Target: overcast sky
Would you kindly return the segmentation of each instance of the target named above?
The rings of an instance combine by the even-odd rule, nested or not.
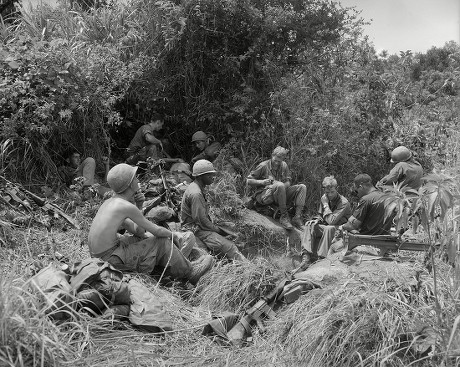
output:
[[[460,0],[337,0],[345,7],[355,6],[357,10],[362,10],[361,17],[368,21],[372,20],[371,25],[365,26],[364,30],[378,52],[385,49],[391,54],[401,51],[411,50],[415,52],[424,52],[433,46],[442,47],[446,42],[452,40],[460,44]]]

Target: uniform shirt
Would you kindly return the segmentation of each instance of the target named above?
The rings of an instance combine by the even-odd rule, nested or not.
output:
[[[319,208],[318,213],[325,222],[329,225],[341,225],[347,222],[352,213],[351,206],[348,200],[342,195],[338,194],[333,200],[329,200],[329,207],[326,211],[321,203]],[[322,198],[327,197],[325,193]]]
[[[209,206],[201,188],[195,180],[187,188],[182,198],[181,207],[181,220],[183,225],[191,224],[192,225],[196,225],[202,230],[215,232],[219,233],[219,228],[212,223],[209,214]]]
[[[270,178],[284,183],[291,180],[291,175],[290,171],[286,162],[282,161],[278,169],[276,171],[272,166],[272,160],[270,159],[260,163],[250,174],[248,177],[248,179],[264,180]],[[257,187],[253,189],[256,193],[264,190],[263,188]]]
[[[192,158],[192,164],[201,159],[204,159],[209,161],[212,162],[216,159],[219,154],[222,147],[220,143],[218,142],[214,142],[209,145],[200,153]]]
[[[398,162],[389,173],[389,174],[380,180],[381,184],[386,185],[391,185],[394,183],[402,183],[403,186],[407,186],[412,189],[418,190],[422,183],[421,179],[423,175],[423,170],[419,162],[414,160],[410,160],[405,162]]]
[[[59,175],[66,185],[68,186],[72,185],[73,181],[78,175],[78,168],[74,168],[68,165],[58,167],[58,171]]]
[[[128,148],[128,153],[133,154],[131,153],[136,153],[144,147],[150,144],[145,138],[147,134],[149,134],[154,135],[154,131],[152,127],[149,124],[141,126],[136,132],[135,135],[131,141]]]
[[[390,215],[385,221],[385,206],[381,199],[384,194],[382,192],[375,190],[362,197],[359,202],[357,207],[353,213],[353,217],[362,222],[360,230],[360,234],[367,235],[385,235],[390,234],[390,231],[394,215]]]

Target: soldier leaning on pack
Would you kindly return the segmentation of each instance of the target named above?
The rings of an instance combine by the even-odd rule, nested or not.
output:
[[[274,203],[279,207],[281,213],[280,224],[286,229],[292,229],[292,225],[300,228],[303,224],[301,214],[305,204],[306,194],[306,186],[303,184],[291,185],[291,175],[287,164],[284,160],[288,152],[285,148],[278,146],[273,151],[271,159],[261,162],[250,174],[247,178],[247,184],[255,188],[253,198],[259,203],[263,205],[268,205]],[[295,204],[295,214],[291,222],[287,210],[287,205],[291,203]]]
[[[175,245],[180,245],[181,238],[179,234],[157,225],[146,219],[138,208],[132,202],[139,189],[139,185],[136,175],[137,168],[124,163],[117,165],[110,170],[107,176],[108,184],[116,194],[102,204],[93,220],[89,233],[88,242],[91,257],[96,257],[108,262],[118,269],[143,273],[151,274],[157,265],[167,269],[172,277],[179,279],[187,279],[193,284],[197,283],[200,277],[212,267],[213,259],[209,254],[193,262],[189,262]],[[122,227],[133,235],[119,236],[117,232]],[[154,237],[148,237],[146,231],[151,233]]]
[[[404,187],[405,186],[411,189],[418,190],[422,184],[423,169],[420,163],[414,159],[411,151],[404,146],[399,146],[392,151],[391,156],[391,162],[396,164],[390,172],[377,183],[377,187],[385,185],[400,184]]]
[[[194,143],[196,147],[200,152],[200,153],[192,158],[191,163],[193,164],[199,160],[203,159],[212,162],[217,158],[222,147],[220,143],[215,141],[211,143],[211,138],[207,134],[202,131],[196,131],[192,136],[192,143]]]
[[[74,149],[69,149],[65,154],[65,165],[58,168],[58,172],[62,180],[69,186],[73,184],[75,178],[80,177],[84,177],[83,187],[89,187],[95,183],[95,174],[96,164],[95,159],[91,157],[87,157],[82,162],[80,153]]]
[[[212,163],[206,160],[199,160],[193,165],[192,173],[194,180],[187,188],[182,198],[181,209],[181,214],[182,228],[192,231],[198,239],[202,241],[209,250],[214,254],[221,257],[226,257],[233,260],[246,260],[232,241],[224,237],[227,233],[213,223],[210,218],[209,213],[209,207],[205,195],[205,188],[213,182],[216,171]]]

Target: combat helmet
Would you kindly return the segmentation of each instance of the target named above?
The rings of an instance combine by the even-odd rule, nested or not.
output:
[[[132,166],[122,163],[115,166],[108,172],[107,177],[107,181],[111,189],[116,193],[120,193],[126,190],[131,184],[135,176],[136,172],[138,168],[137,166]]]
[[[193,167],[192,174],[195,177],[203,175],[209,173],[215,173],[216,171],[213,165],[210,161],[202,159],[196,162]]]
[[[404,146],[399,146],[393,150],[391,154],[391,162],[396,163],[400,162],[404,162],[408,160],[412,157],[412,154],[410,150]]]
[[[192,136],[192,143],[198,141],[205,141],[208,137],[206,133],[202,131],[196,131]]]

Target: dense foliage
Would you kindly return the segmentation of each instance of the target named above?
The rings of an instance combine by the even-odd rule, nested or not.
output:
[[[114,3],[87,10],[82,7],[70,9],[64,3],[54,9],[44,6],[33,10],[21,9],[17,21],[0,23],[1,51],[0,137],[3,144],[1,169],[20,179],[40,179],[52,177],[64,147],[72,146],[99,160],[102,155],[111,155],[114,162],[119,161],[135,130],[155,112],[164,113],[167,123],[163,133],[172,143],[171,153],[191,158],[190,136],[197,129],[205,130],[227,146],[226,153],[242,159],[246,173],[279,143],[291,150],[289,162],[295,180],[307,183],[309,211],[314,209],[321,178],[328,174],[335,174],[346,193],[346,187],[356,173],[365,171],[378,180],[390,168],[388,152],[398,144],[404,144],[416,151],[426,170],[457,163],[458,77],[460,62],[460,47],[452,41],[441,48],[434,47],[424,54],[413,54],[409,51],[389,56],[384,52],[379,55],[362,35],[362,22],[353,9],[345,9],[335,2],[319,0],[209,0],[157,1],[135,0],[126,5]]]

